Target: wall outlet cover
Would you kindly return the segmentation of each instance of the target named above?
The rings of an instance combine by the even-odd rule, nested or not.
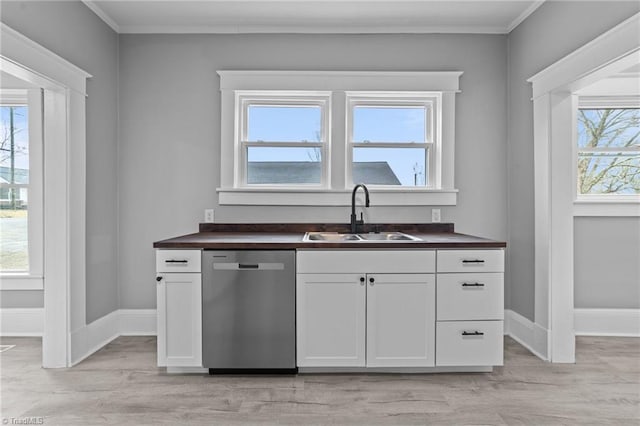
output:
[[[204,222],[207,223],[213,223],[214,221],[214,209],[205,209]]]
[[[441,210],[439,209],[432,209],[431,212],[432,217],[432,221],[433,223],[437,223],[441,222]]]

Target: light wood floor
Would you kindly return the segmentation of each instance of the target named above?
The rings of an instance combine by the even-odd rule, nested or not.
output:
[[[551,364],[541,361],[511,339],[505,339],[505,365],[491,373],[411,375],[357,374],[305,375],[278,377],[166,375],[155,367],[155,337],[120,337],[74,368],[55,370],[41,368],[41,341],[37,338],[2,338],[0,344],[17,346],[0,354],[1,384],[1,417],[11,424],[13,419],[44,417],[44,425],[108,424],[117,425],[165,424],[178,425],[201,424],[217,425],[236,424],[325,424],[542,425],[640,425],[640,338],[577,338],[577,364]]]

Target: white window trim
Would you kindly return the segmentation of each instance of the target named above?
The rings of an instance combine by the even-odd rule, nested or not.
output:
[[[44,224],[43,191],[43,151],[42,136],[43,132],[42,125],[42,95],[40,89],[1,89],[0,105],[26,105],[29,111],[28,120],[29,144],[29,184],[25,185],[28,189],[29,193],[28,220],[28,247],[29,271],[18,271],[0,272],[0,290],[43,290],[43,284]]]
[[[259,92],[253,91],[235,91],[238,118],[236,132],[234,137],[235,147],[235,165],[234,188],[273,189],[289,189],[291,185],[277,184],[250,184],[246,181],[247,175],[247,148],[253,146],[276,147],[320,147],[322,161],[321,168],[321,181],[317,184],[301,184],[295,185],[298,189],[303,186],[313,189],[321,188],[325,189],[329,187],[330,167],[330,155],[331,141],[330,137],[331,121],[331,92],[304,91],[263,91]],[[308,106],[312,105],[321,107],[321,142],[281,142],[275,141],[255,142],[249,141],[247,136],[248,130],[247,109],[249,105],[259,105],[257,104],[272,105],[303,105]]]
[[[578,182],[577,165],[579,152],[587,151],[578,148],[577,139],[577,119],[574,133],[573,154],[573,173],[574,185],[573,204],[574,216],[579,217],[640,217],[640,195],[626,194],[578,194]],[[640,108],[640,96],[635,95],[627,96],[587,96],[579,95],[577,99],[577,108],[596,108],[600,109],[611,108]],[[615,151],[637,151],[633,148],[616,148]],[[607,149],[594,149],[593,152],[605,152]]]
[[[629,68],[637,62],[640,52],[637,34],[640,17],[638,13],[530,78],[526,81],[532,83],[534,120],[535,224],[535,315],[534,319],[536,332],[534,348],[552,362],[575,362],[574,303],[573,205],[572,190],[574,179],[567,169],[573,158],[571,152],[575,143],[571,131],[575,132],[575,122],[570,119],[576,105],[572,100],[575,92],[595,82]]]
[[[43,125],[43,139],[49,141],[43,148],[44,163],[56,165],[44,169],[44,202],[47,207],[44,213],[44,228],[48,231],[44,243],[44,323],[42,344],[43,348],[42,363],[45,368],[67,367],[71,365],[71,355],[84,343],[71,332],[84,326],[86,302],[84,295],[86,285],[85,278],[85,242],[86,186],[85,169],[86,151],[85,112],[86,82],[91,75],[0,22],[0,35],[2,39],[2,52],[0,56],[0,67],[6,73],[44,89],[43,110],[48,118]]]
[[[394,93],[432,93],[437,92],[441,97],[441,125],[435,130],[441,137],[441,149],[437,151],[435,161],[441,164],[440,172],[433,170],[436,174],[435,188],[400,188],[372,187],[371,192],[375,194],[375,204],[382,206],[405,206],[456,205],[458,190],[454,187],[455,96],[459,91],[459,79],[463,72],[371,72],[349,71],[219,71],[221,96],[221,158],[233,158],[233,161],[221,161],[220,185],[217,189],[220,205],[279,205],[342,206],[350,205],[351,185],[347,183],[346,171],[347,163],[345,93],[387,92]],[[239,151],[238,137],[239,133],[237,92],[252,92],[276,91],[309,92],[331,92],[331,123],[328,131],[327,176],[326,187],[302,189],[296,188],[242,186],[237,164]]]

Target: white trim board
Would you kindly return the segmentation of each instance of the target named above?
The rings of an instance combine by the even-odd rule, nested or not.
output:
[[[638,13],[535,75],[526,81],[532,83],[534,120],[535,232],[535,322],[550,332],[547,348],[548,358],[553,362],[575,363],[574,304],[573,290],[574,284],[573,267],[574,263],[573,228],[574,205],[573,201],[574,181],[572,170],[575,115],[578,103],[577,91],[597,81],[615,74],[639,62],[640,50],[637,34],[640,17]]]
[[[155,336],[157,328],[156,309],[121,309],[112,312],[76,330],[71,333],[71,365],[75,365],[94,353],[119,336]],[[42,336],[44,325],[44,308],[6,308],[0,310],[0,336]]]
[[[117,33],[144,34],[229,34],[260,33],[341,34],[420,34],[441,33],[498,34],[508,34],[527,18],[546,1],[540,0],[535,1],[519,15],[506,25],[469,26],[465,25],[422,25],[418,26],[396,25],[392,26],[371,24],[363,25],[339,24],[323,25],[274,25],[256,24],[252,25],[232,23],[228,24],[188,25],[173,25],[169,24],[159,25],[119,25],[114,18],[101,8],[97,2],[92,0],[81,0],[84,4]]]
[[[71,365],[75,365],[99,350],[119,336],[151,336],[156,335],[157,325],[155,309],[121,309],[112,312],[100,318],[95,321],[72,332]]]
[[[75,324],[83,324],[85,317],[85,256],[86,172],[85,168],[86,152],[86,122],[85,111],[86,81],[91,75],[4,24],[0,22],[0,37],[2,41],[2,50],[0,54],[0,68],[6,73],[37,87],[44,89],[43,112],[48,119],[44,121],[43,136],[49,143],[44,143],[44,202],[45,206],[43,226],[47,237],[44,241],[44,262],[43,266],[44,284],[43,365],[47,368],[69,367],[70,363],[70,336]]]
[[[0,336],[42,336],[44,325],[44,308],[6,308],[0,310]]]
[[[576,308],[574,311],[575,334],[579,336],[613,336],[640,337],[640,309],[594,309]]]
[[[504,334],[511,337],[539,358],[548,362],[548,358],[544,355],[547,354],[548,330],[517,313],[509,309],[505,309],[504,314]]]

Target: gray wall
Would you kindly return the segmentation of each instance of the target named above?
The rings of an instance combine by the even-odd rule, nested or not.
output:
[[[508,283],[507,306],[530,320],[534,320],[534,203],[533,126],[533,110],[531,85],[525,80],[633,15],[640,10],[640,2],[562,2],[554,1],[545,3],[508,35],[508,176],[508,258],[506,279]],[[576,263],[576,270],[582,267],[581,263]]]
[[[455,222],[458,230],[502,240],[506,240],[506,36],[498,35],[120,35],[120,137],[119,282],[122,308],[153,308],[155,304],[153,241],[195,231],[205,208],[216,207],[216,222],[258,221],[271,222],[348,222],[349,207],[218,207],[215,189],[219,184],[220,162],[232,159],[220,159],[220,109],[219,80],[215,70],[234,69],[356,70],[460,70],[464,72],[456,105],[456,183],[460,191],[458,205],[442,211],[443,220]],[[368,221],[430,221],[430,208],[393,208],[371,207]]]
[[[629,217],[620,218],[604,217],[581,217],[574,219],[575,233],[574,249],[575,259],[575,308],[640,308],[640,219]]]
[[[118,35],[81,2],[37,2],[18,1],[2,3],[1,19],[4,23],[93,75],[88,81],[87,87],[88,95],[86,106],[87,120],[87,209],[86,213],[87,263],[86,317],[88,323],[118,308],[117,265],[117,151]],[[42,307],[42,292],[7,292],[2,293],[2,307]]]

